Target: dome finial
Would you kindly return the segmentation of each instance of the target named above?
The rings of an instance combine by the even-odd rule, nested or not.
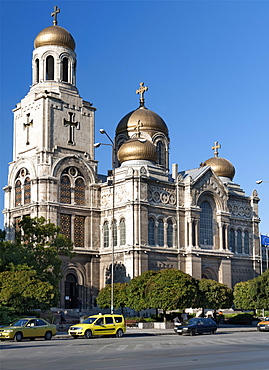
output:
[[[54,6],[54,12],[51,13],[51,16],[54,17],[53,24],[53,25],[57,25],[58,23],[57,18],[57,14],[60,13],[60,8],[59,10],[58,6]]]
[[[145,91],[149,90],[148,89],[148,87],[146,86],[144,86],[144,82],[142,82],[140,83],[140,87],[137,91],[136,89],[136,94],[140,94],[140,107],[143,107],[145,102],[144,95]]]
[[[218,144],[218,141],[216,141],[214,146],[212,146],[212,150],[214,150],[214,156],[217,157],[218,157],[218,153],[219,155],[218,150],[218,149],[222,147],[220,146],[222,145]]]

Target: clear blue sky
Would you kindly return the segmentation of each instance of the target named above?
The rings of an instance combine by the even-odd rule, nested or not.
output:
[[[1,169],[0,176],[1,188],[7,184],[8,162],[12,161],[13,119],[12,109],[27,93],[31,84],[31,63],[34,37],[44,28],[53,24],[51,14],[54,4],[61,8],[58,25],[67,29],[73,36],[76,42],[77,63],[77,86],[83,99],[92,102],[96,109],[96,141],[103,141],[104,137],[99,134],[99,129],[104,128],[113,136],[117,124],[125,114],[138,107],[138,96],[134,93],[142,80],[150,88],[145,95],[147,107],[160,115],[168,125],[171,139],[170,164],[178,163],[180,171],[198,167],[200,163],[213,156],[212,146],[216,140],[222,145],[220,156],[229,159],[236,168],[235,182],[240,184],[248,196],[256,187],[260,197],[261,233],[269,233],[269,183],[255,184],[258,179],[269,180],[269,1],[166,1],[48,1],[1,1]],[[111,166],[109,147],[102,147],[96,150],[96,159],[100,161],[99,172],[104,174]],[[3,209],[3,191],[0,198],[0,208]],[[3,216],[0,217],[0,228],[3,228]]]

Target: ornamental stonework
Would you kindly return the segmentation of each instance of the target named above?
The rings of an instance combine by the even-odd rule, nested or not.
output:
[[[232,215],[236,217],[247,218],[251,218],[251,213],[252,215],[251,208],[247,203],[245,203],[238,201],[229,201],[228,204],[229,211]]]
[[[156,203],[168,205],[175,205],[176,203],[176,193],[174,189],[163,188],[155,186],[150,186],[148,190],[148,201],[151,203]]]
[[[226,195],[223,191],[223,190],[220,186],[215,180],[208,172],[205,177],[196,184],[196,189],[200,192],[208,190],[214,191],[214,193],[219,195],[220,198],[224,198],[224,200],[226,199]]]

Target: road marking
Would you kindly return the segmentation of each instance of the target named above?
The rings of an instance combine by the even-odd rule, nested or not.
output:
[[[128,349],[128,345],[119,345],[119,347],[115,350],[118,351],[124,351],[127,347]]]

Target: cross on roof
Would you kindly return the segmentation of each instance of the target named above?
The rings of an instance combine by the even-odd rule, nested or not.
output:
[[[139,119],[136,126],[134,126],[134,130],[137,130],[138,137],[140,137],[140,128],[143,127],[143,124]]]
[[[214,156],[217,157],[218,157],[218,153],[219,155],[218,150],[218,149],[222,147],[220,146],[222,145],[218,144],[218,141],[216,141],[214,146],[212,146],[212,150],[214,150]]]
[[[144,98],[144,94],[146,90],[147,92],[148,88],[147,86],[144,86],[144,82],[142,82],[140,83],[140,87],[137,91],[136,89],[136,94],[140,94],[140,106],[144,106],[144,102],[145,102]]]
[[[60,8],[59,10],[58,6],[54,6],[54,12],[51,13],[51,16],[54,17],[53,24],[53,25],[57,25],[58,23],[57,18],[57,14],[60,13]]]

